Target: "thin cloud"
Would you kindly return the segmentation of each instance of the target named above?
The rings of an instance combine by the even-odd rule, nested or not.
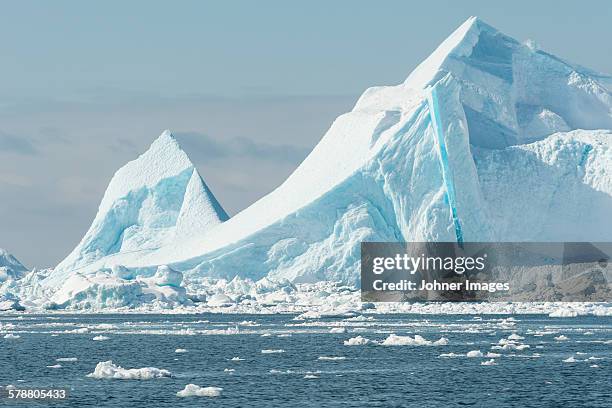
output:
[[[304,159],[310,149],[284,144],[273,144],[262,142],[256,142],[250,139],[242,137],[237,137],[225,140],[220,140],[212,138],[205,134],[197,132],[178,132],[173,134],[177,139],[184,150],[195,160],[210,160],[230,158],[248,158],[265,160],[270,159],[292,163],[296,163]]]
[[[38,150],[30,141],[23,137],[20,137],[5,133],[0,131],[0,153],[3,152],[15,153],[15,154],[32,156],[38,154]]]

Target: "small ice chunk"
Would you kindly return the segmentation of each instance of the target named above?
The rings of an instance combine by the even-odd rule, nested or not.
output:
[[[333,361],[344,360],[347,358],[343,356],[320,356],[319,355],[318,360],[329,361]]]
[[[243,361],[245,360],[241,358],[236,356],[236,357],[231,358],[230,361],[236,362]]]
[[[491,359],[481,362],[482,367],[483,366],[490,366],[497,365],[497,364],[494,359]]]
[[[497,353],[489,352],[485,355],[485,357],[490,358],[497,358],[501,357],[501,354]]]
[[[63,358],[57,358],[56,361],[59,362],[73,362],[78,361],[78,358],[74,357],[67,357]]]
[[[549,314],[549,317],[576,317],[578,314],[575,310],[560,308],[555,310]]]
[[[329,333],[336,334],[342,334],[347,332],[345,331],[347,331],[345,327],[334,327],[329,330]]]
[[[588,367],[592,368],[599,368],[599,365],[595,364],[593,364]]]
[[[368,339],[361,336],[357,336],[344,341],[343,345],[350,346],[360,346],[365,345],[371,343],[371,340]]]
[[[163,286],[180,287],[183,279],[183,274],[180,272],[173,269],[166,265],[160,265],[157,269],[154,277],[155,283],[159,286]]]
[[[230,372],[228,373],[235,372],[235,369],[231,368],[226,368],[225,367],[224,372]]]
[[[187,353],[188,351],[187,349],[181,348],[177,348],[175,351],[175,353]]]
[[[153,367],[148,367],[132,369],[125,369],[116,365],[111,360],[103,362],[99,362],[95,368],[93,373],[88,374],[87,377],[99,379],[114,379],[129,380],[133,379],[138,380],[148,380],[156,378],[170,377],[171,375],[170,371]]]
[[[449,353],[444,353],[439,355],[440,358],[452,358],[459,357],[462,355],[451,352]]]
[[[96,336],[91,340],[96,341],[102,341],[109,340],[109,337],[101,335],[97,336]]]
[[[471,358],[484,357],[483,353],[479,350],[472,350],[467,353],[466,356],[467,357]]]
[[[565,341],[570,339],[568,337],[564,335],[561,335],[553,338],[557,341]]]
[[[319,377],[315,375],[309,374],[308,374],[303,377],[305,379],[318,379]]]
[[[4,339],[16,339],[20,338],[20,335],[18,335],[11,333],[9,333],[4,336]]]
[[[387,346],[394,346],[411,345],[415,346],[446,345],[448,344],[448,339],[443,337],[438,340],[434,342],[428,340],[419,335],[415,335],[414,338],[407,336],[399,336],[394,334],[390,334],[380,345]]]
[[[47,368],[58,369],[56,368],[60,368],[63,366],[60,364],[54,364],[56,365],[50,365],[46,366]]]
[[[183,390],[179,391],[176,395],[179,397],[189,397],[193,396],[204,397],[217,397],[221,395],[223,388],[217,387],[201,387],[197,385],[193,384],[187,384]]]
[[[509,336],[508,335],[508,340],[524,340],[524,337],[521,336],[516,333],[514,333]]]
[[[433,342],[433,345],[436,346],[448,345],[449,341],[447,338],[443,337],[441,337],[441,338]]]
[[[265,354],[276,354],[285,353],[285,350],[281,349],[264,349],[260,351],[262,352],[260,353]]]
[[[568,363],[575,363],[577,360],[572,356],[568,357],[568,358],[563,360],[563,362]]]

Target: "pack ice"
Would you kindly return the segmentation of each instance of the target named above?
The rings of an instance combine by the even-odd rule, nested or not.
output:
[[[331,280],[358,286],[360,241],[612,241],[612,185],[611,168],[612,95],[605,85],[610,78],[508,37],[477,18],[469,18],[399,85],[367,88],[351,111],[338,117],[308,157],[281,186],[230,219],[171,135],[165,131],[147,152],[118,171],[106,191],[95,220],[78,247],[42,281],[58,304],[68,304],[77,296],[95,305],[103,288],[119,286],[136,298],[157,284],[144,284],[142,279],[158,279],[166,267],[180,275],[189,292],[214,279],[236,282],[283,282],[302,284]]]

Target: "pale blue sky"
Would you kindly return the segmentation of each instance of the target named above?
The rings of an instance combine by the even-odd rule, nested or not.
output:
[[[24,1],[0,1],[0,73],[0,247],[5,247],[29,266],[52,266],[68,253],[86,231],[109,179],[117,168],[143,151],[162,130],[169,128],[179,134],[184,146],[223,205],[232,215],[281,183],[320,138],[335,117],[350,108],[360,93],[369,86],[398,83],[467,17],[475,14],[517,40],[534,39],[543,49],[596,70],[612,73],[612,4],[607,1],[558,2],[554,1],[437,1],[420,2],[396,1],[217,1]]]

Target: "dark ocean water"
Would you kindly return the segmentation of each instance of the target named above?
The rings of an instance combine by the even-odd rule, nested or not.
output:
[[[374,320],[350,321],[340,317],[301,321],[293,320],[295,315],[100,315],[25,316],[1,315],[0,385],[11,384],[18,388],[68,387],[70,397],[65,401],[36,401],[18,402],[1,399],[0,406],[109,407],[180,407],[203,406],[228,407],[437,407],[460,406],[493,407],[612,407],[612,317],[551,318],[543,316],[515,316],[513,321],[504,320],[505,316],[457,316],[373,315]],[[92,379],[85,376],[93,371],[97,363],[107,359],[125,368],[155,367],[172,371],[172,377],[147,380]],[[447,337],[450,344],[443,346],[344,346],[343,341],[359,335],[379,342],[390,334],[420,336],[430,340]],[[190,383],[223,388],[221,396],[180,398],[175,394]],[[525,338],[516,343],[530,345],[524,351],[490,349],[513,332]],[[501,353],[492,366],[480,365],[489,358],[468,358],[464,355],[471,350]],[[348,333],[329,333],[330,327],[347,326]],[[318,360],[319,356],[343,356],[344,360]],[[285,353],[261,354],[264,349],[283,349]],[[78,361],[57,363],[56,358],[76,357]],[[438,357],[444,353],[464,354],[453,358]],[[92,341],[98,334],[110,337],[105,341]],[[16,339],[1,338],[9,332],[19,335]],[[174,353],[177,348],[188,349],[187,353]],[[577,362],[562,362],[572,356]],[[46,368],[60,363],[62,368]],[[239,356],[243,361],[228,361]],[[562,335],[569,339],[554,340]]]

